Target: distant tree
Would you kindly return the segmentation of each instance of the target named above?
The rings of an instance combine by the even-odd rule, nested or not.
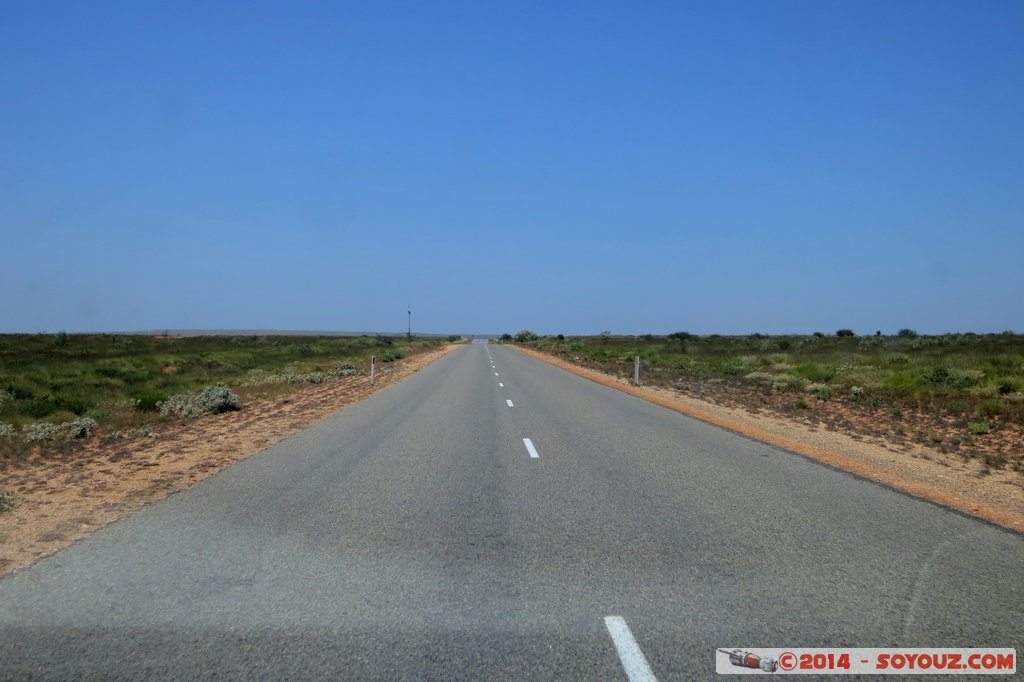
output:
[[[602,331],[599,335],[603,344],[607,344],[611,336],[611,331]]]
[[[825,334],[819,331],[813,332],[813,336],[817,338],[822,338],[826,335]]]
[[[897,336],[903,338],[914,338],[918,336],[917,332],[911,329],[907,328],[903,328],[898,331]]]
[[[845,329],[840,329],[836,331],[836,336],[841,337],[850,337],[855,336],[854,330],[843,328]]]
[[[564,341],[565,340],[565,336],[562,334],[558,334],[556,338],[560,341]]]
[[[63,347],[67,345],[68,341],[68,334],[64,331],[60,331],[55,335],[54,340],[55,345],[59,347]]]
[[[881,337],[882,335],[882,334],[881,330],[877,330],[875,333],[876,338],[877,337]]]
[[[673,333],[669,334],[667,338],[677,343],[681,352],[686,353],[686,342],[694,336],[686,331],[678,331]]]
[[[515,342],[519,343],[523,343],[535,341],[540,337],[536,333],[530,330],[525,329],[518,332],[514,337]]]
[[[509,342],[513,340],[513,336],[511,334],[505,333],[501,335],[500,340],[501,342],[505,343]]]

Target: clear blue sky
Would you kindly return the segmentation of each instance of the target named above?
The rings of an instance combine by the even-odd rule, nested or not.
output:
[[[767,333],[914,328],[921,332],[1024,330],[1024,2],[1013,1],[605,2],[53,2],[0,3],[0,331],[250,328],[402,331],[410,300],[415,330],[439,332],[652,333]]]

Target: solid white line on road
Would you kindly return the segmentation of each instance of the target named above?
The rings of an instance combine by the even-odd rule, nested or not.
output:
[[[647,660],[633,636],[627,624],[623,618],[618,616],[609,616],[603,619],[615,646],[621,662],[630,682],[656,682],[656,678],[651,670]]]
[[[506,401],[508,407],[514,407],[513,401],[508,399]]]
[[[504,387],[504,384],[500,382],[499,383],[499,387]]]
[[[530,438],[524,438],[523,441],[526,448],[531,458],[539,458],[539,455],[532,442]]]
[[[499,376],[499,373],[495,372],[495,376]]]

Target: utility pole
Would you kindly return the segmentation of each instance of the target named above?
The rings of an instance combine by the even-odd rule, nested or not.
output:
[[[411,304],[407,305],[408,319],[408,327],[407,338],[411,340]]]

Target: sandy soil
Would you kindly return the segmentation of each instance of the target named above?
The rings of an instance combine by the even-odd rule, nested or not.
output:
[[[292,434],[408,376],[459,346],[454,345],[414,355],[390,364],[371,389],[366,376],[354,376],[331,383],[308,386],[287,395],[257,399],[245,405],[242,411],[200,418],[190,422],[160,427],[154,438],[144,436],[127,439],[95,438],[56,456],[37,453],[0,471],[0,489],[16,491],[20,501],[16,508],[0,516],[0,576],[65,547],[100,528],[170,494],[183,489],[252,454],[269,447]]]
[[[918,443],[894,442],[883,435],[867,435],[837,431],[831,423],[808,421],[805,414],[794,420],[778,414],[769,414],[746,407],[721,405],[687,395],[675,389],[631,385],[627,380],[594,370],[580,367],[565,360],[530,349],[518,348],[523,352],[586,378],[752,438],[770,443],[913,494],[966,512],[1020,532],[1024,532],[1024,478],[1018,472],[987,468],[981,462]]]

